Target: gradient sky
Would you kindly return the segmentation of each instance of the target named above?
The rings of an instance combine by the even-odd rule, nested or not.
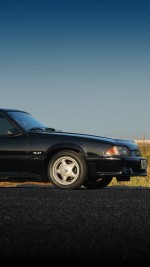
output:
[[[150,138],[150,1],[140,0],[71,0],[0,0],[0,107],[21,109],[27,111],[49,126],[66,131],[101,135],[111,137],[134,139],[141,138]]]

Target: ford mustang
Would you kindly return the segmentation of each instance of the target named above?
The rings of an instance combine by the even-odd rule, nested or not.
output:
[[[143,158],[136,142],[129,140],[125,140],[115,139],[98,136],[83,134],[63,132],[59,130],[49,127],[40,122],[27,112],[13,109],[0,109],[0,177],[27,177],[30,179],[34,177],[45,181],[49,181],[56,187],[64,189],[76,189],[82,186],[91,189],[102,188],[107,186],[111,181],[113,177],[120,181],[129,181],[132,176],[147,176],[147,159]]]

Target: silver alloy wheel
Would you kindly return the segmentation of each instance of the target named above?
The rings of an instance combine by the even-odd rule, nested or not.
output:
[[[64,185],[69,185],[73,183],[78,179],[80,172],[80,168],[78,163],[74,158],[66,156],[64,156],[59,158],[55,161],[52,171],[53,175],[53,176],[58,183]]]

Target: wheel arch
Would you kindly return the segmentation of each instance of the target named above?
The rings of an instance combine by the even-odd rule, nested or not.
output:
[[[56,153],[63,151],[70,151],[70,152],[72,151],[78,153],[84,157],[86,160],[86,154],[82,148],[78,146],[70,144],[60,144],[51,148],[47,151],[44,164],[45,166],[45,171],[47,171],[48,164],[49,162]]]

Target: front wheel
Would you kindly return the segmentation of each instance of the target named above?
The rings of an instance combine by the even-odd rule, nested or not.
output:
[[[78,153],[71,151],[61,151],[54,155],[50,162],[49,161],[48,170],[48,175],[49,179],[56,187],[64,189],[76,189],[80,187],[84,182],[87,176],[87,164],[83,156]]]
[[[98,180],[93,180],[89,178],[85,181],[83,185],[87,188],[90,189],[101,189],[105,187],[111,182],[113,177],[101,177],[103,178],[99,178]]]

